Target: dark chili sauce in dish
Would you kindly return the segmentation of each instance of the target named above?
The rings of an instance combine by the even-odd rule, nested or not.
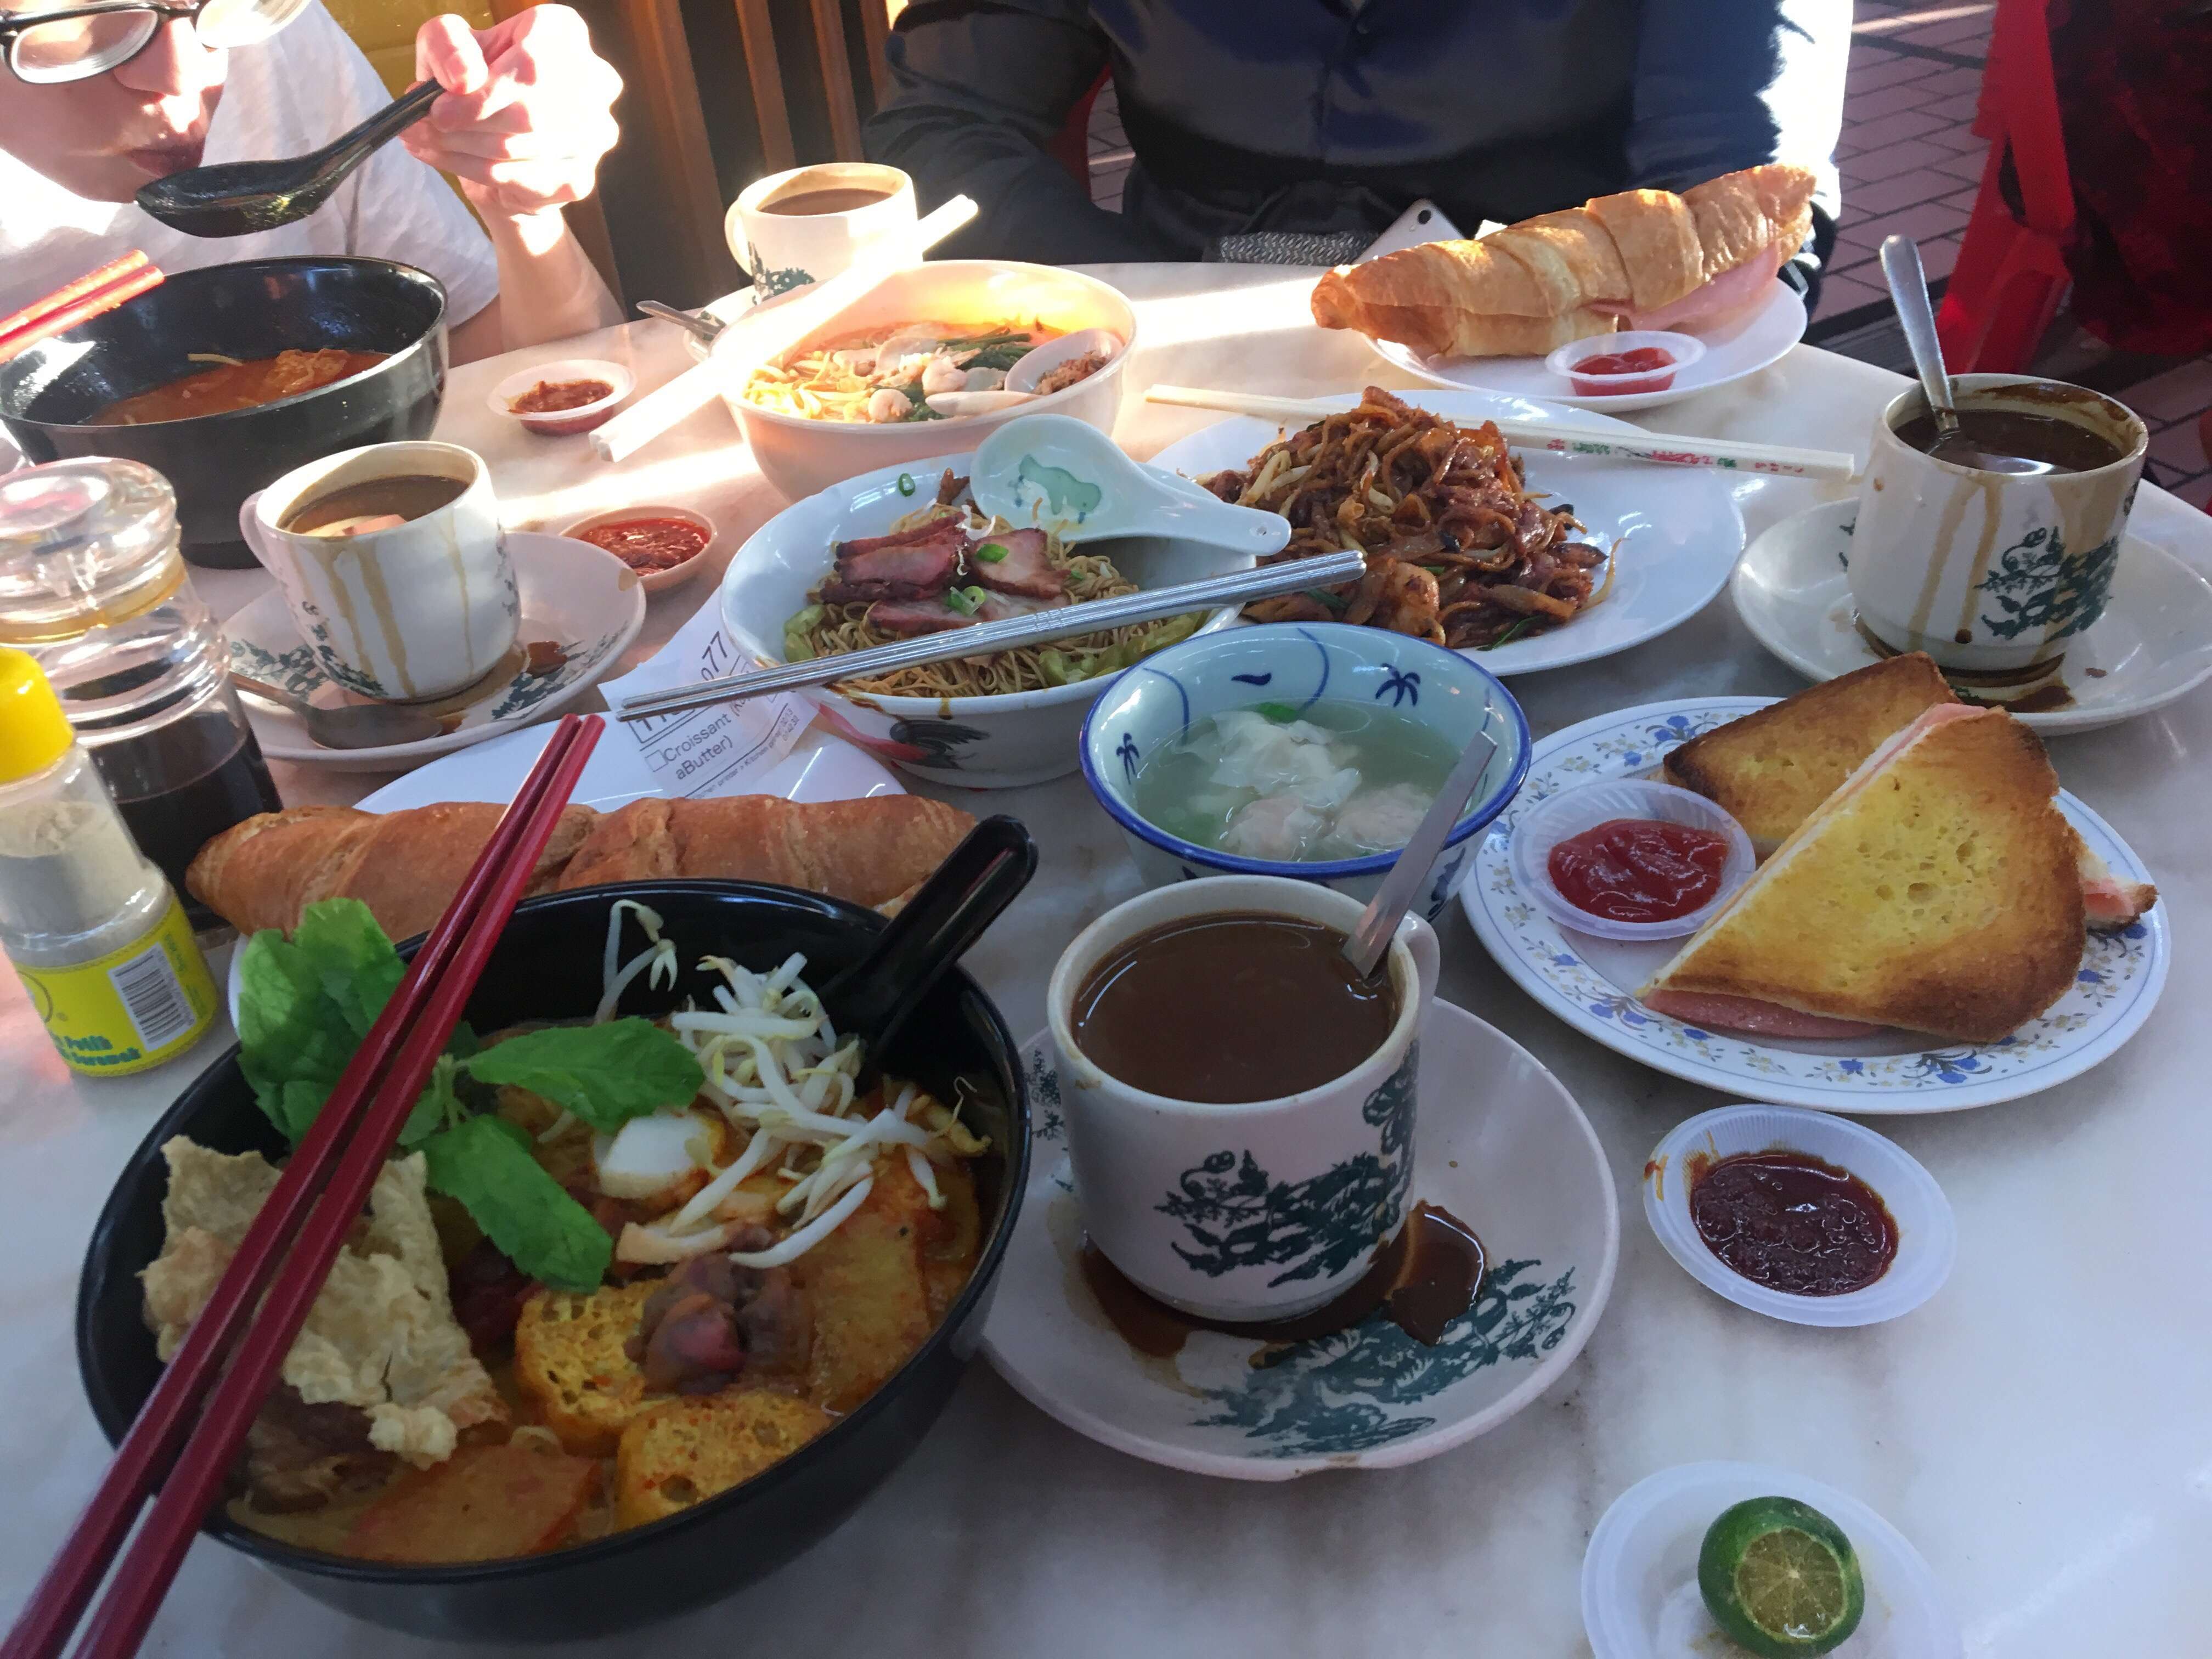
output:
[[[1663,347],[1646,346],[1617,353],[1595,355],[1575,362],[1569,370],[1577,396],[1626,395],[1667,390],[1673,384],[1675,357]]]
[[[603,380],[583,379],[566,381],[540,381],[510,401],[511,410],[517,415],[540,415],[566,411],[597,403],[612,395],[613,385]]]
[[[634,570],[647,574],[672,569],[696,557],[707,545],[708,536],[697,525],[672,518],[639,518],[593,526],[579,532],[580,538],[614,555]]]
[[[1881,1278],[1895,1259],[1899,1241],[1897,1224],[1877,1193],[1850,1172],[1807,1154],[1775,1149],[1713,1159],[1697,1155],[1689,1159],[1689,1212],[1699,1237],[1717,1259],[1741,1277],[1773,1291],[1801,1296],[1835,1296],[1862,1290]]]
[[[1675,920],[1701,908],[1717,894],[1729,850],[1727,840],[1714,832],[1661,820],[1619,818],[1607,821],[1553,845],[1547,858],[1547,872],[1563,898],[1584,913],[1613,921],[1641,923]]]

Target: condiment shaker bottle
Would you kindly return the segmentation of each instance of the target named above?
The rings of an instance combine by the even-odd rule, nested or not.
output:
[[[0,641],[35,655],[137,842],[183,896],[194,927],[212,927],[218,919],[191,898],[183,878],[190,861],[208,839],[256,812],[276,810],[281,802],[228,675],[229,646],[191,582],[180,556],[174,491],[157,471],[132,461],[88,458],[24,469],[0,478]]]
[[[206,1033],[216,1015],[216,991],[175,891],[131,838],[95,765],[78,741],[50,684],[28,653],[0,647],[0,940],[62,1057],[73,1070],[90,1076],[115,1076],[148,1070],[182,1054]]]

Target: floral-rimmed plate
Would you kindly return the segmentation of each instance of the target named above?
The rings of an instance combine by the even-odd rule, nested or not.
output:
[[[1652,773],[1672,748],[1776,700],[1740,696],[1685,699],[1617,712],[1567,728],[1537,744],[1522,793],[1480,842],[1460,900],[1479,938],[1500,965],[1540,1006],[1585,1035],[1648,1066],[1734,1095],[1858,1115],[1931,1113],[1987,1105],[2038,1092],[2077,1076],[2117,1051],[2147,1020],[2166,978],[2172,947],[2163,903],[2124,932],[2090,934],[2075,986],[2045,1014],[1996,1043],[1929,1046],[1928,1039],[1898,1031],[1839,1042],[1782,1039],[1706,1030],[1643,1008],[1632,994],[1672,957],[1680,942],[1622,943],[1566,932],[1518,888],[1510,869],[1510,836],[1521,812],[1541,799],[1595,779]],[[2148,881],[2152,875],[2111,827],[2075,798],[2062,791],[2057,804],[2084,840],[2122,878]]]
[[[562,648],[558,665],[537,673],[520,663],[429,708],[454,718],[453,730],[418,742],[356,750],[330,750],[312,742],[300,717],[248,692],[241,698],[264,757],[352,771],[395,771],[528,725],[556,711],[614,668],[643,623],[647,601],[637,575],[618,559],[588,543],[540,532],[507,531],[505,543],[515,568],[521,613],[520,642],[550,641]],[[280,592],[272,591],[225,620],[232,670],[317,704],[349,700],[318,667]]]
[[[1491,1264],[1474,1305],[1433,1349],[1421,1346],[1380,1315],[1334,1336],[1266,1350],[1254,1340],[1200,1331],[1171,1359],[1142,1356],[1114,1329],[1087,1288],[1077,1260],[1083,1234],[1067,1159],[1054,1052],[1042,1031],[1023,1048],[1036,1137],[1031,1180],[984,1334],[985,1352],[1013,1388],[1059,1421],[1121,1452],[1197,1473],[1253,1480],[1283,1480],[1328,1468],[1393,1468],[1424,1460],[1492,1429],[1539,1397],[1571,1364],[1593,1331],[1613,1286],[1620,1237],[1615,1188],[1597,1138],[1565,1086],[1516,1042],[1465,1011],[1437,1000],[1423,1029],[1413,1198],[1439,1204],[1473,1226]]]

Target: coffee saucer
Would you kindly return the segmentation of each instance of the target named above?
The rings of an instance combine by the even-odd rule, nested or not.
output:
[[[2094,625],[2069,641],[2059,679],[2070,700],[2064,707],[2021,712],[2019,717],[2045,736],[2093,730],[2163,708],[2212,676],[2212,582],[2172,552],[2137,535],[2125,537],[2106,611]],[[1878,660],[1876,650],[1859,631],[1845,568],[1859,503],[1848,500],[1821,504],[1776,524],[1751,543],[1731,579],[1730,593],[1745,625],[1767,649],[1812,681],[1827,680]]]
[[[426,707],[452,721],[452,730],[418,742],[355,750],[326,750],[311,740],[300,716],[243,690],[242,701],[264,757],[349,771],[395,771],[520,727],[554,713],[614,669],[643,624],[647,599],[635,573],[611,554],[583,541],[544,533],[509,530],[505,544],[514,563],[522,616],[516,653],[475,685]],[[361,701],[328,680],[301,637],[281,592],[271,591],[224,621],[233,671],[322,707]],[[524,647],[540,646],[534,667]]]
[[[1422,1461],[1491,1431],[1554,1384],[1589,1340],[1613,1287],[1620,1229],[1614,1184],[1595,1133],[1565,1086],[1520,1046],[1471,1013],[1436,1000],[1423,1031],[1413,1198],[1440,1206],[1473,1227],[1490,1263],[1474,1305],[1433,1348],[1420,1346],[1381,1314],[1329,1337],[1271,1347],[1251,1339],[1200,1330],[1170,1358],[1140,1354],[1109,1324],[1078,1265],[1084,1235],[1068,1162],[1054,1047],[1041,1031],[1022,1050],[1034,1124],[1033,1172],[984,1334],[984,1352],[1014,1389],[1058,1420],[1110,1448],[1173,1468],[1234,1479],[1279,1481],[1326,1468],[1390,1468]]]

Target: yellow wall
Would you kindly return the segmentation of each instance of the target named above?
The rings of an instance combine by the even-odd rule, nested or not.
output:
[[[415,64],[414,39],[422,23],[432,17],[450,11],[465,18],[476,28],[489,27],[495,18],[486,0],[325,0],[325,6],[342,28],[362,50],[395,96],[414,81]]]

